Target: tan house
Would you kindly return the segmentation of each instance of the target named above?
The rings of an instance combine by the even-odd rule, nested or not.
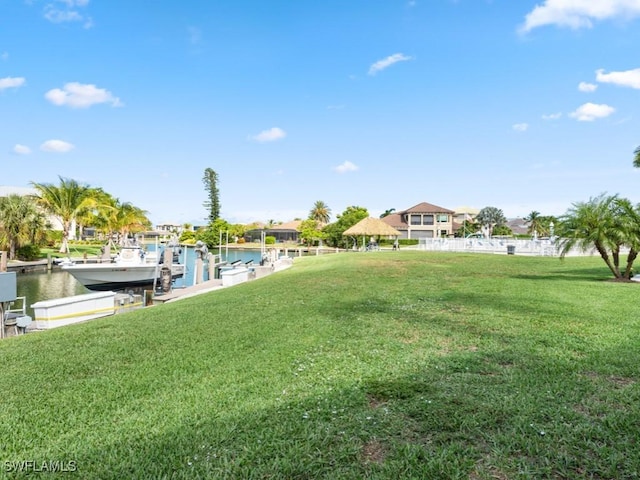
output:
[[[394,213],[382,218],[383,221],[400,232],[400,239],[441,238],[454,235],[454,220],[455,212],[446,208],[424,202],[412,207],[406,210]]]

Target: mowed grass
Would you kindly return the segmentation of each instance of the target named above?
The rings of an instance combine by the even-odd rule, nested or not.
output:
[[[0,462],[75,461],[77,478],[150,478],[392,479],[637,478],[640,473],[640,320],[637,307],[640,285],[612,282],[600,258],[552,258],[383,251],[297,258],[293,268],[256,281],[164,305],[0,342]],[[27,475],[5,467],[0,474],[17,479]]]

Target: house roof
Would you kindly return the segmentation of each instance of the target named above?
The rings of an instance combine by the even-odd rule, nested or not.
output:
[[[396,229],[405,230],[407,229],[407,224],[403,221],[401,213],[393,213],[386,216],[380,220],[388,225]]]
[[[456,213],[452,210],[425,202],[422,202],[400,213],[444,213],[453,214]]]
[[[400,232],[395,229],[382,220],[374,217],[367,217],[362,220],[343,232],[343,236],[356,235],[372,235],[395,236],[399,236]]]
[[[506,225],[511,229],[514,234],[527,234],[529,225],[524,219],[520,218],[511,218],[513,219],[508,219]]]
[[[293,221],[287,222],[270,227],[268,230],[290,230],[299,231],[300,224],[303,223],[299,220],[295,220]]]

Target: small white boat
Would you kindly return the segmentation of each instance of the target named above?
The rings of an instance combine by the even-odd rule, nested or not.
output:
[[[75,277],[77,281],[89,289],[102,291],[123,289],[138,286],[152,286],[156,280],[166,282],[169,273],[159,257],[153,252],[147,252],[139,245],[123,246],[113,261],[108,263],[71,263],[67,262],[61,263],[61,268]],[[171,280],[183,277],[185,272],[185,266],[179,263],[175,263],[172,258],[169,266],[171,275]]]

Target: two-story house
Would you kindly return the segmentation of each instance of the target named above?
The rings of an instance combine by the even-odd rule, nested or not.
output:
[[[455,212],[446,208],[423,202],[406,210],[394,213],[382,218],[384,222],[401,232],[400,238],[405,239],[436,238],[441,238],[452,236],[454,232],[454,220]]]

